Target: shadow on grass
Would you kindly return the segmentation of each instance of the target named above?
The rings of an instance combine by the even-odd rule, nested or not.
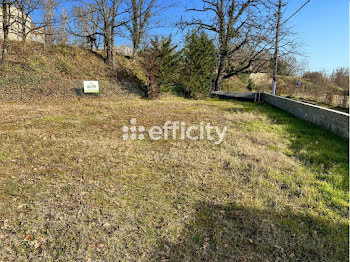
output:
[[[77,95],[75,96],[82,97],[84,94],[84,92],[83,88],[73,88],[70,90],[75,91],[73,92]]]
[[[156,261],[349,261],[348,244],[348,228],[346,224],[331,223],[321,218],[302,216],[289,213],[280,214],[265,210],[260,210],[239,205],[234,203],[224,206],[211,204],[206,202],[200,202],[195,207],[196,211],[193,220],[188,223],[182,232],[182,236],[174,243],[163,239],[157,245],[154,256]]]
[[[308,168],[312,171],[317,174],[317,179],[331,183],[336,188],[348,192],[349,186],[349,177],[348,173],[349,167],[349,140],[341,137],[326,129],[304,120],[299,119],[288,113],[268,105],[258,105],[259,111],[269,117],[273,123],[272,127],[281,126],[276,130],[284,130],[278,134],[285,138],[289,143],[289,151],[284,153],[290,156],[298,159]]]
[[[335,110],[340,111],[346,113],[348,113],[349,115],[350,111],[349,113],[349,108],[337,107],[331,107],[329,108]]]
[[[147,92],[147,88],[140,82],[120,82],[121,89],[128,92],[130,94],[132,94],[143,97],[143,98],[145,97]]]
[[[349,140],[341,137],[324,128],[304,120],[295,117],[289,113],[266,104],[250,103],[239,102],[230,100],[225,100],[226,102],[239,103],[240,107],[243,107],[243,111],[254,112],[258,114],[262,114],[269,118],[271,123],[261,123],[251,128],[247,122],[247,130],[257,127],[261,127],[266,131],[272,132],[282,139],[288,142],[288,151],[284,152],[288,156],[296,158],[302,162],[304,166],[308,168],[313,172],[317,174],[317,179],[321,181],[325,181],[332,184],[333,187],[348,192],[349,186]],[[224,110],[234,113],[237,112],[242,112],[242,108],[238,108],[232,107]]]
[[[99,59],[105,61],[105,57],[99,52],[94,51],[94,50],[89,49],[85,49],[88,51],[93,55],[97,57]]]

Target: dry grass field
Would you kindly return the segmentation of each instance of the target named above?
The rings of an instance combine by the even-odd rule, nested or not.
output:
[[[271,261],[348,261],[348,167],[348,141],[315,126],[266,105],[231,101],[206,100],[195,101],[166,97],[156,101],[150,101],[137,98],[95,98],[71,99],[64,102],[44,102],[36,104],[14,103],[1,103],[0,134],[0,261]],[[162,125],[167,120],[197,124],[201,121],[228,128],[225,140],[220,146],[208,141],[195,142],[186,140],[151,141],[148,137],[142,141],[124,141],[122,127],[129,124],[130,118],[135,118],[144,126]]]

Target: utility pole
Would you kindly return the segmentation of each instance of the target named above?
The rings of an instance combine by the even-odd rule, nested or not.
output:
[[[280,28],[281,16],[282,0],[279,0],[277,16],[277,20],[276,35],[275,49],[274,58],[274,68],[273,73],[272,90],[272,94],[275,95],[276,93],[276,82],[277,78],[278,60],[278,54],[279,44]]]

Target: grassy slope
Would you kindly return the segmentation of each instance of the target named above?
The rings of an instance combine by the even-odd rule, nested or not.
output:
[[[295,76],[284,76],[280,75],[282,76],[278,76],[278,87],[279,87],[277,91],[280,92],[280,95],[290,95],[294,93],[296,88],[296,82],[301,82],[302,86],[305,90],[305,92],[311,94],[315,93],[315,90],[321,89],[317,85],[308,79]],[[224,90],[231,91],[248,92],[249,90],[247,89],[249,76],[247,75],[241,75],[238,77],[233,77],[229,80],[225,80],[224,85]],[[254,85],[254,91],[260,91],[271,92],[271,84],[272,78],[267,75],[261,79],[255,80]],[[329,87],[328,92],[335,94],[341,94],[341,89],[337,88],[337,87],[333,85]],[[254,82],[254,75],[253,80]]]
[[[243,75],[239,77],[236,76],[231,78],[224,81],[223,86],[223,91],[227,91],[244,92],[250,92],[248,88],[247,89],[248,83],[248,75]]]
[[[38,100],[42,98],[47,99],[47,96],[54,97],[71,97],[76,96],[76,90],[82,88],[83,80],[99,80],[102,91],[102,96],[106,96],[127,94],[126,89],[130,89],[129,86],[125,87],[120,83],[124,81],[131,82],[141,82],[131,70],[136,64],[121,57],[117,57],[117,70],[112,70],[105,64],[101,55],[84,49],[65,46],[60,45],[56,46],[46,46],[39,43],[31,43],[11,42],[9,50],[9,56],[7,66],[4,70],[0,68],[0,100],[17,101],[21,98],[21,86],[22,88],[22,97],[24,101]],[[136,89],[131,91],[138,92]]]
[[[158,101],[119,99],[84,99],[77,101],[25,105],[21,104],[1,104],[0,155],[0,255],[1,260],[34,261],[148,261],[152,260],[165,261],[348,261],[348,141],[266,105],[211,100],[207,101],[193,101],[171,98],[165,98]],[[123,141],[121,128],[134,116],[140,124],[149,127],[162,124],[167,120],[181,120],[197,125],[201,120],[228,127],[228,133],[223,145],[216,146],[208,142],[171,141]]]

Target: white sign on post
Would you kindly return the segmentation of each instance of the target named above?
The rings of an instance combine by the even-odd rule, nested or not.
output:
[[[84,93],[90,94],[93,93],[99,93],[99,82],[97,81],[84,81]]]
[[[301,87],[302,83],[298,81],[297,83],[296,81],[296,87]]]

